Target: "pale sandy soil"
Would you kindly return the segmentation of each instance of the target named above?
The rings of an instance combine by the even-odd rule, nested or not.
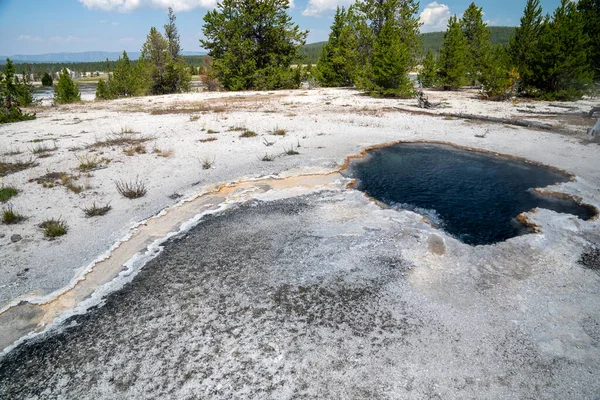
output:
[[[132,235],[139,235],[135,246],[121,246],[123,252],[107,273],[97,278],[94,289],[111,280],[136,253],[178,229],[195,215],[254,198],[265,199],[291,197],[320,188],[348,193],[346,178],[337,173],[348,158],[369,146],[398,141],[437,141],[524,158],[564,170],[577,178],[547,190],[568,194],[600,209],[600,144],[591,141],[584,132],[596,121],[578,116],[597,102],[589,100],[565,104],[571,108],[556,107],[557,103],[521,101],[517,104],[509,102],[486,102],[478,100],[474,91],[428,93],[430,100],[443,103],[439,109],[426,111],[416,108],[414,100],[373,99],[348,88],[287,91],[230,93],[202,93],[149,97],[40,108],[36,120],[0,126],[0,161],[35,161],[34,167],[2,177],[3,184],[17,187],[21,193],[9,201],[14,209],[28,218],[19,225],[0,225],[0,332],[2,349],[13,343],[24,332],[39,331],[54,318],[90,296],[88,292],[72,297],[62,296],[62,304],[56,308],[54,298],[77,284],[95,265],[95,261],[111,255],[110,249]],[[433,297],[450,295],[436,290],[437,285],[458,271],[444,265],[481,265],[481,260],[492,259],[507,268],[521,257],[537,268],[546,263],[567,263],[572,269],[583,247],[598,240],[599,221],[584,221],[540,209],[527,217],[541,227],[541,233],[517,238],[475,251],[425,224],[417,214],[403,213],[412,229],[442,237],[449,252],[443,257],[431,257],[431,248],[405,243],[403,255],[418,266],[410,277],[414,289]],[[568,338],[568,328],[555,332],[548,328],[550,339],[544,339],[543,352],[598,360],[597,338],[586,339],[580,328]],[[554,129],[546,131],[438,116],[437,113],[459,113],[532,120],[552,124]],[[72,182],[87,188],[77,195],[59,184],[47,189],[34,180],[50,172],[64,172],[79,178]],[[133,201],[122,197],[115,188],[115,181],[139,178],[146,185],[147,195]],[[47,218],[62,218],[69,227],[67,235],[54,240],[45,239],[38,225]],[[126,145],[92,146],[96,143],[114,137],[144,139],[145,153],[125,154]],[[594,312],[590,296],[567,305],[551,304],[549,312]],[[11,314],[22,299],[21,308],[29,311],[31,320],[9,335],[10,325],[18,325]],[[95,204],[110,204],[112,210],[103,217],[86,218],[82,209]],[[576,276],[589,284],[587,295],[597,290],[598,275],[587,271]],[[89,172],[80,172],[80,157],[99,161],[99,167]],[[42,144],[53,149],[43,158],[32,151]],[[170,223],[145,221],[162,212]],[[258,133],[256,137],[240,138],[242,127]],[[550,250],[543,262],[524,252],[540,253]],[[274,129],[286,129],[286,136],[272,135]],[[229,183],[232,189],[214,193],[215,189]],[[186,210],[182,212],[185,199],[196,199]],[[206,170],[201,165],[207,160],[215,163]],[[260,160],[266,155],[275,157],[270,163]],[[301,154],[284,155],[292,147]],[[484,283],[491,286],[501,273]],[[13,244],[11,236],[19,235],[23,238]],[[54,304],[40,312],[38,305]],[[313,178],[293,178],[305,174]],[[535,114],[557,112],[562,115]],[[313,179],[315,174],[328,177]]]

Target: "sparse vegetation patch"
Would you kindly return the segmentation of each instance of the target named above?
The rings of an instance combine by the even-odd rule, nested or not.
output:
[[[14,162],[0,161],[0,178],[8,175],[14,173],[33,167],[37,165],[34,161],[16,161]]]

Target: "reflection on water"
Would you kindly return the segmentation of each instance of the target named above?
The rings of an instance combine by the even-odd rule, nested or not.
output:
[[[594,214],[590,208],[582,206],[571,200],[538,195],[530,189],[567,181],[568,177],[552,170],[528,163],[455,148],[446,145],[418,144],[412,143],[395,145],[371,151],[365,159],[352,161],[350,172],[358,181],[357,188],[370,196],[395,208],[409,209],[426,216],[437,226],[467,244],[475,245],[495,243],[528,232],[528,228],[515,219],[519,214],[537,207],[575,215],[583,219],[590,219]]]

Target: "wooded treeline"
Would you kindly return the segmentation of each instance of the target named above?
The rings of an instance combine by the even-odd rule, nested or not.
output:
[[[474,85],[481,88],[482,96],[491,99],[501,99],[517,95],[524,95],[548,99],[572,100],[597,90],[594,82],[600,79],[600,61],[598,57],[600,45],[600,0],[581,0],[577,2],[563,0],[552,15],[543,16],[539,0],[528,0],[519,26],[515,29],[506,46],[494,45],[491,40],[491,31],[483,21],[483,9],[472,2],[460,19],[455,15],[449,19],[439,55],[430,49],[421,60],[422,68],[419,74],[419,81],[425,87],[436,87],[454,89],[467,85]],[[383,37],[385,33],[374,31],[380,46],[374,58],[363,58],[361,54],[374,55],[376,47],[364,47],[365,21],[361,10],[363,2],[359,1],[347,9],[338,7],[329,38],[317,65],[316,78],[324,86],[354,85],[377,95],[410,96],[412,91],[399,77],[398,67],[403,59],[406,75],[414,64],[415,50],[400,32],[411,24],[415,14],[397,12],[390,14],[390,19],[399,21],[399,32],[395,32],[391,39]],[[365,71],[381,83],[382,90],[373,91],[363,84]],[[380,0],[374,4],[368,3],[373,9],[398,6],[397,0]],[[401,38],[402,44],[395,43],[395,38]],[[411,2],[405,1],[400,3],[405,6]]]

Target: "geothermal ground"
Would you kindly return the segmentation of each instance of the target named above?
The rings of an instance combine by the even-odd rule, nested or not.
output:
[[[571,181],[542,190],[571,196],[600,209],[600,147],[584,134],[596,121],[580,115],[594,104],[590,100],[569,104],[539,102],[501,103],[477,101],[474,92],[430,92],[430,100],[443,102],[437,110],[424,112],[411,100],[372,99],[352,90],[322,89],[303,91],[191,94],[84,103],[66,107],[40,107],[37,120],[0,126],[0,163],[31,165],[20,171],[4,175],[3,184],[21,190],[9,203],[27,219],[18,225],[1,225],[0,253],[0,398],[18,399],[79,398],[85,399],[148,398],[384,398],[597,399],[600,394],[600,284],[599,265],[600,223],[538,208],[522,216],[538,231],[489,246],[469,246],[436,229],[417,213],[386,208],[351,188],[343,168],[347,158],[373,146],[399,141],[433,141],[517,157],[563,170],[573,176]],[[452,117],[448,114],[476,114],[489,117],[536,121],[553,126],[544,130]],[[49,241],[37,225],[49,218],[61,218],[68,226],[68,234]],[[118,194],[115,181],[144,183],[148,194],[132,201]],[[82,211],[94,204],[112,206],[107,215],[89,218]]]

